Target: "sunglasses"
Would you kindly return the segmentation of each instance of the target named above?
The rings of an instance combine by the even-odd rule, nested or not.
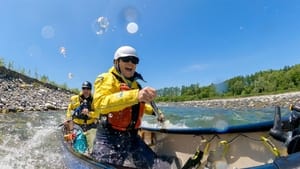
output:
[[[123,61],[123,62],[127,62],[126,63],[130,61],[134,64],[138,64],[139,63],[139,59],[137,57],[131,56],[127,56],[129,57],[123,57],[119,59]]]
[[[91,88],[87,88],[86,87],[82,88],[82,90],[91,90]]]

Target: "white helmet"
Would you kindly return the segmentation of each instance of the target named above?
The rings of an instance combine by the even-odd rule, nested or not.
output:
[[[136,52],[136,49],[130,46],[121,46],[121,47],[117,49],[114,56],[114,60],[116,60],[120,58],[125,57],[132,56],[138,58],[138,56]]]

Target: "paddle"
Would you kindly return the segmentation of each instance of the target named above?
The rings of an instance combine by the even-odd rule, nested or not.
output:
[[[157,121],[161,123],[164,123],[165,121],[165,117],[164,119],[165,116],[164,115],[159,109],[154,101],[151,101],[150,103],[151,107],[152,105],[153,111],[154,112],[156,117],[157,117]]]

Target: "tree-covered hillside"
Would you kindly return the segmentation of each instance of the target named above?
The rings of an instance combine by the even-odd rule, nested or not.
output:
[[[175,101],[196,100],[217,98],[232,97],[248,96],[268,94],[276,93],[280,93],[300,90],[300,64],[292,66],[286,66],[282,69],[278,70],[274,70],[260,71],[251,75],[243,76],[237,76],[233,78],[227,80],[222,83],[218,84],[211,84],[208,86],[204,86],[202,87],[198,84],[191,84],[190,86],[174,87],[169,87],[158,90],[158,94],[159,96],[158,101]]]

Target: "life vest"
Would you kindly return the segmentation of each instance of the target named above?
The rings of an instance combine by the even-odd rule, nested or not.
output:
[[[76,123],[77,122],[79,121],[83,123],[77,123],[80,124],[87,124],[87,121],[91,119],[86,115],[82,114],[81,112],[83,108],[87,108],[90,112],[91,110],[91,106],[93,99],[93,98],[94,97],[90,96],[86,98],[82,95],[79,95],[79,103],[80,103],[78,107],[74,110],[73,117],[73,121],[74,119]],[[75,112],[77,112],[80,114],[78,115],[74,116]]]
[[[86,101],[87,107],[90,112],[91,110],[91,106],[93,99],[93,98],[94,97],[90,96],[86,98],[85,99],[84,95],[80,95],[79,99],[80,105],[85,101]]]
[[[126,108],[120,111],[108,113],[107,118],[108,125],[112,128],[121,131],[126,131],[130,130],[137,129],[140,127],[145,108],[145,103],[139,103],[137,104]],[[114,76],[119,80],[120,84],[120,91],[127,91],[132,89],[126,84],[122,78],[117,75],[113,73]],[[138,87],[141,88],[141,87],[138,83]]]

